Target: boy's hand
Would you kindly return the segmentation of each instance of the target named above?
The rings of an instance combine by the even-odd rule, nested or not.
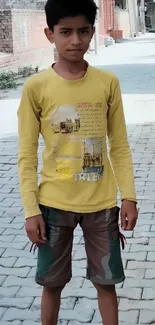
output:
[[[122,229],[126,231],[130,231],[134,229],[135,228],[138,216],[138,211],[136,205],[136,203],[131,201],[125,200],[122,202],[121,211],[121,225]]]
[[[37,245],[44,244],[46,241],[46,236],[45,223],[43,219],[42,215],[38,215],[27,219],[25,224],[25,228],[28,236],[31,242],[37,244]]]

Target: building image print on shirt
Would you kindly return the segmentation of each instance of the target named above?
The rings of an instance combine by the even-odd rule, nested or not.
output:
[[[67,105],[62,105],[55,109],[55,110],[52,114],[51,118],[52,124],[52,126],[54,133],[70,134],[74,132],[78,132],[80,129],[80,119],[79,112],[75,109],[77,108]]]
[[[83,180],[86,181],[97,181],[103,178],[104,169],[103,160],[103,139],[101,138],[86,138],[82,140],[83,152],[83,156],[82,169],[81,173],[75,175],[75,181]]]
[[[99,173],[97,174],[103,175],[103,148],[102,140],[99,138],[85,138],[83,142],[84,150],[83,165],[83,169],[84,173]]]

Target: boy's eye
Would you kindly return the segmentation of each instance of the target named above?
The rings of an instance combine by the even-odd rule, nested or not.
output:
[[[66,35],[70,35],[70,31],[65,30],[67,31],[62,31],[61,34]]]
[[[82,30],[81,33],[85,35],[86,35],[90,32],[87,30]]]
[[[63,30],[65,31],[61,31],[61,34],[67,36],[69,36],[71,33],[71,31],[67,30]],[[89,34],[89,30],[82,30],[78,32],[83,35],[88,35]]]

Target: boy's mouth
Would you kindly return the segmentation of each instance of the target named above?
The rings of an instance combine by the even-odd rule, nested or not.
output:
[[[81,52],[83,50],[81,49],[71,49],[67,51],[70,52],[76,52],[74,53],[78,52]]]

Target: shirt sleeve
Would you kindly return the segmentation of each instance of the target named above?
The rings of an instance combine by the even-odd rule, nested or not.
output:
[[[109,100],[108,105],[108,133],[110,152],[110,158],[118,187],[120,191],[121,196],[121,200],[125,200],[124,199],[136,202],[136,195],[135,191],[134,178],[133,165],[131,153],[127,137],[127,133],[124,114],[123,107],[122,99],[119,81],[115,77],[111,84],[111,88]]]
[[[39,191],[38,184],[38,176],[37,172],[38,166],[38,159],[37,155],[39,134],[40,130],[39,107],[37,102],[36,97],[32,89],[31,83],[26,83],[24,87],[20,104],[18,111],[18,131],[19,137],[18,160],[18,166],[20,185],[21,195],[23,203],[26,218],[32,217],[41,214],[39,207],[38,198]]]

